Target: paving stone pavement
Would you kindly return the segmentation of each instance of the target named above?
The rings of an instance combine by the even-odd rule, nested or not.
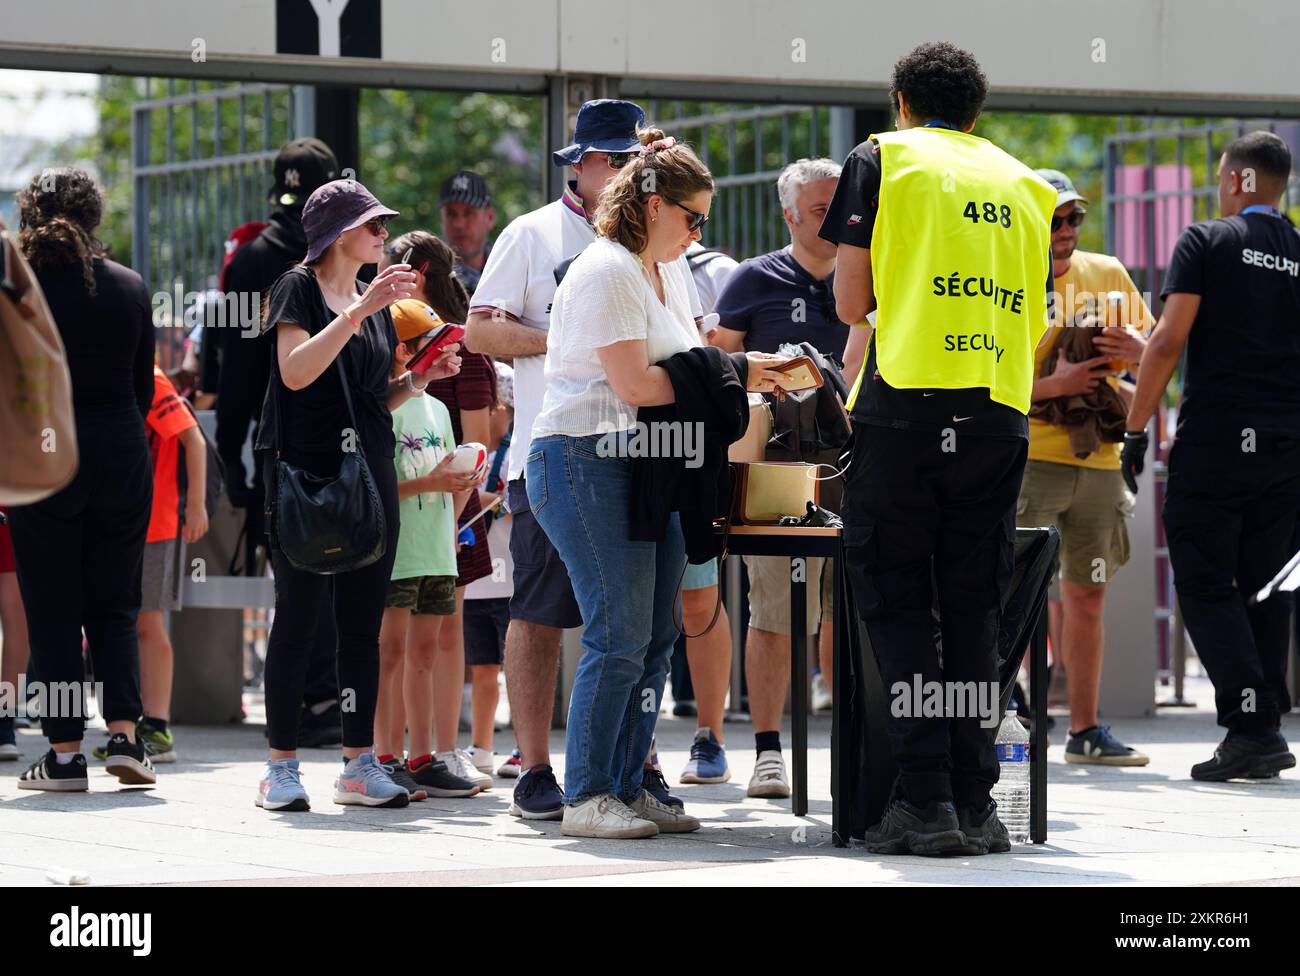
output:
[[[156,790],[120,790],[94,759],[89,794],[37,793],[17,790],[16,775],[45,748],[36,731],[20,731],[24,760],[0,768],[0,885],[42,885],[70,873],[87,874],[93,884],[388,885],[498,884],[539,885],[1135,885],[1300,884],[1300,775],[1292,770],[1273,780],[1223,784],[1194,783],[1187,774],[1192,763],[1208,757],[1220,736],[1211,712],[1203,709],[1163,711],[1152,719],[1114,721],[1115,734],[1151,755],[1149,767],[1127,769],[1069,766],[1062,761],[1063,719],[1049,749],[1049,839],[1047,845],[1018,847],[1010,855],[942,860],[868,855],[861,848],[839,849],[830,843],[829,716],[814,716],[810,729],[810,814],[796,819],[787,802],[745,798],[754,756],[748,724],[727,724],[732,780],[728,784],[674,787],[705,825],[698,833],[627,842],[563,838],[557,824],[516,820],[507,813],[513,780],[497,780],[492,791],[464,800],[427,800],[396,811],[334,806],[330,799],[339,759],[333,750],[303,751],[303,780],[315,804],[306,814],[266,813],[252,804],[265,749],[261,725],[176,728],[180,762],[162,767]],[[673,785],[689,751],[694,721],[663,717],[658,734],[660,758]],[[1282,730],[1294,744],[1300,737],[1300,717],[1286,716]],[[556,765],[562,777],[563,736],[553,735]],[[1192,691],[1206,706],[1213,698],[1205,685]],[[510,744],[507,732],[498,734],[498,749]]]

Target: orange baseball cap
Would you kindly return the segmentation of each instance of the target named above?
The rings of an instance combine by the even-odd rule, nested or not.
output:
[[[443,321],[429,305],[417,299],[409,298],[398,301],[389,307],[399,340],[405,342],[425,334],[442,325]]]

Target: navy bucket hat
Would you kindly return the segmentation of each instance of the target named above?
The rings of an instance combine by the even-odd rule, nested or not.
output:
[[[642,107],[631,101],[612,99],[598,99],[585,102],[580,109],[576,120],[573,144],[553,153],[553,160],[556,166],[570,165],[579,161],[584,153],[591,151],[610,152],[627,152],[639,148],[641,144],[636,132],[638,126],[644,125],[646,116]]]
[[[345,232],[362,225],[373,218],[382,216],[395,217],[400,213],[383,205],[360,182],[350,179],[338,179],[322,185],[311,194],[303,208],[302,221],[309,248],[304,262],[309,263],[314,261]]]

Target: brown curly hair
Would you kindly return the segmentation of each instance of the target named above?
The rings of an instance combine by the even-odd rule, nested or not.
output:
[[[713,191],[715,186],[712,174],[690,147],[682,142],[641,156],[633,156],[602,192],[593,223],[598,235],[618,242],[636,255],[646,248],[648,240],[644,203],[653,195],[657,194],[680,202],[700,191]],[[637,134],[642,146],[649,146],[667,136],[657,127],[638,128]]]
[[[106,256],[108,250],[93,234],[103,216],[104,203],[101,191],[87,172],[74,166],[47,169],[36,175],[27,186],[16,194],[20,217],[19,244],[24,256],[37,272],[80,264],[88,291],[93,295],[96,291],[92,263],[94,258]]]
[[[469,314],[469,293],[454,271],[456,258],[454,250],[438,236],[423,230],[415,230],[402,235],[387,243],[387,253],[394,262],[399,262],[407,250],[414,249],[410,264],[416,271],[425,266],[422,299],[430,305],[444,321],[463,325]]]

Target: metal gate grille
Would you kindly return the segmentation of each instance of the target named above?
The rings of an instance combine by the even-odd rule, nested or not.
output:
[[[1158,294],[1161,277],[1178,235],[1189,224],[1218,216],[1216,171],[1219,158],[1229,142],[1247,132],[1264,128],[1278,133],[1295,151],[1300,148],[1300,123],[1244,120],[1158,129],[1150,119],[1150,128],[1108,136],[1104,142],[1105,232],[1106,252],[1120,258],[1142,290]],[[1300,202],[1300,185],[1293,173],[1293,180],[1287,200]]]
[[[164,368],[178,365],[185,337],[197,322],[198,303],[186,299],[186,295],[217,287],[226,236],[239,224],[266,218],[273,160],[281,146],[295,135],[294,93],[292,87],[275,85],[210,86],[191,81],[184,92],[175,80],[167,80],[164,97],[148,98],[133,105],[132,147],[134,191],[133,264],[153,293],[156,324],[169,327],[158,333],[158,355]]]
[[[752,106],[650,101],[646,105],[649,120],[669,133],[691,144],[713,173],[717,188],[703,244],[726,251],[738,260],[770,251],[786,244],[789,237],[774,184],[784,166],[795,159],[830,154],[830,108],[809,106]]]

